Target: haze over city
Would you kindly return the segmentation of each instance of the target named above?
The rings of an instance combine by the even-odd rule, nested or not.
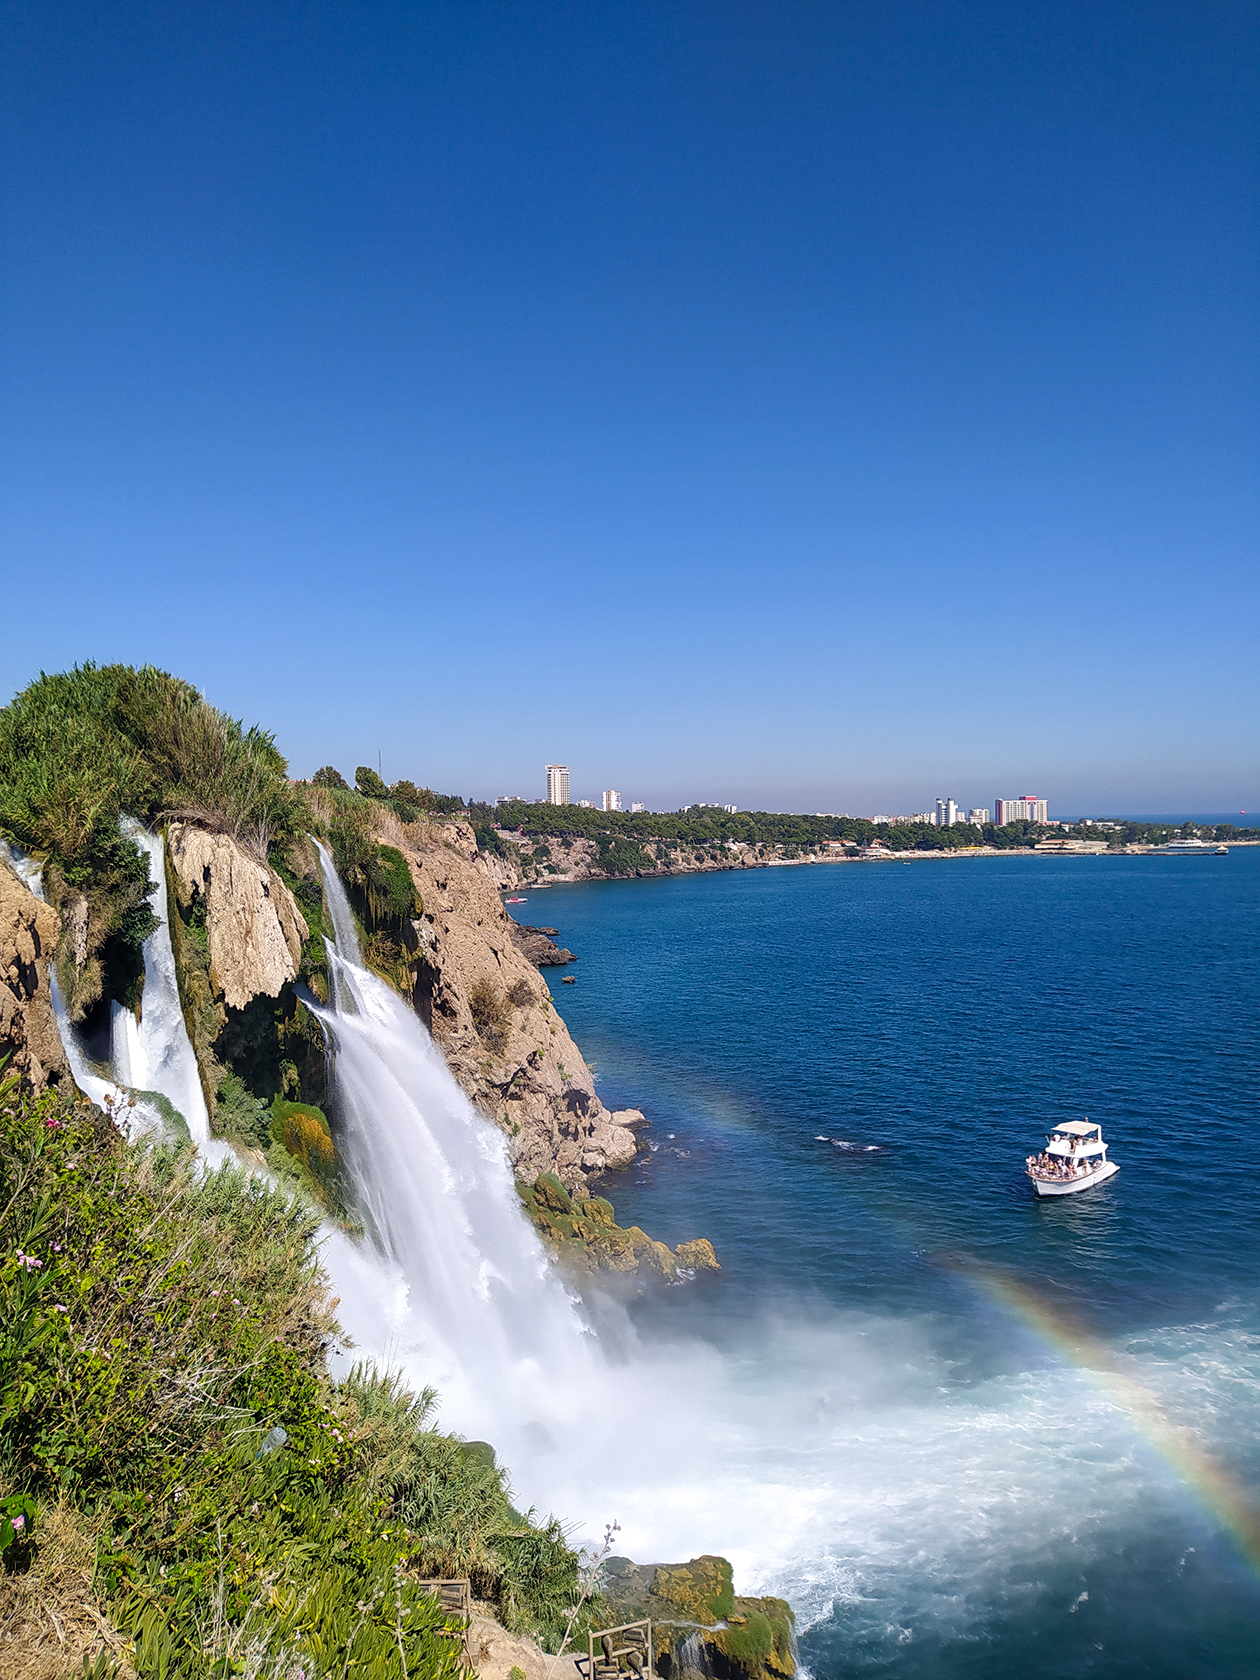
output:
[[[3,428],[6,585],[5,699],[37,674],[85,659],[152,661],[187,676],[230,713],[273,726],[296,774],[365,762],[461,794],[538,793],[538,766],[561,754],[585,788],[624,787],[656,808],[705,797],[760,808],[907,812],[952,789],[968,804],[1034,786],[1056,810],[1221,811],[1260,805],[1256,755],[1256,272],[1253,9],[1236,5],[893,5],[723,6],[219,8],[196,17],[124,7],[7,8],[7,376]]]

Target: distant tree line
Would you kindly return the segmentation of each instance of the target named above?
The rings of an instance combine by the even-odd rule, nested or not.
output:
[[[523,831],[527,836],[594,839],[617,835],[638,843],[654,841],[694,847],[714,847],[733,840],[750,846],[794,848],[797,855],[835,841],[862,848],[878,838],[895,850],[958,850],[984,845],[1000,849],[1028,849],[1049,836],[1104,839],[1113,844],[1158,843],[1192,830],[1207,840],[1260,839],[1260,829],[1241,829],[1231,824],[1200,827],[1124,822],[1107,829],[1079,826],[1050,828],[1029,822],[976,826],[964,823],[941,829],[925,823],[876,823],[864,818],[749,811],[730,813],[710,808],[679,813],[609,812],[542,802],[509,801],[495,807],[478,803],[467,809],[479,831],[483,828]]]

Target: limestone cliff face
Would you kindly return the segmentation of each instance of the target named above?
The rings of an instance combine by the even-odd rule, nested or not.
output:
[[[492,876],[481,865],[472,828],[455,821],[425,832],[419,824],[408,828],[400,846],[423,902],[424,915],[415,926],[418,972],[414,1001],[459,1084],[481,1111],[505,1132],[517,1176],[532,1183],[539,1172],[552,1172],[571,1190],[611,1168],[628,1164],[637,1152],[633,1132],[606,1111],[595,1092],[592,1075],[559,1015],[540,974],[516,946]]]
[[[8,1057],[5,1073],[16,1073],[25,1084],[38,1092],[51,1082],[70,1076],[52,1007],[49,986],[49,965],[62,929],[57,913],[37,899],[0,855],[0,1059]]]
[[[726,871],[760,866],[781,855],[783,847],[721,846],[694,846],[671,840],[622,841],[617,847],[580,835],[525,835],[513,830],[496,830],[498,849],[482,851],[483,865],[499,889],[528,884],[536,886],[584,881]]]
[[[276,998],[285,984],[296,977],[308,928],[289,890],[272,870],[254,860],[230,837],[173,822],[168,831],[168,855],[183,898],[199,894],[204,904],[212,986],[230,1008],[241,1009],[258,994]]]

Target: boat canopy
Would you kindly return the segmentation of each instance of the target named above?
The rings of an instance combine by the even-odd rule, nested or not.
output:
[[[1083,1120],[1066,1122],[1054,1126],[1048,1136],[1052,1137],[1065,1136],[1072,1138],[1084,1138],[1100,1134],[1100,1125]]]

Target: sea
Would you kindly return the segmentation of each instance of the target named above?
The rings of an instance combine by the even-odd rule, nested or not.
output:
[[[735,1558],[738,1590],[784,1593],[797,1609],[801,1663],[813,1677],[1260,1677],[1260,847],[1218,857],[1008,857],[814,865],[550,888],[512,908],[520,921],[556,927],[579,961],[544,974],[609,1108],[639,1107],[650,1122],[637,1164],[603,1181],[618,1218],[668,1242],[710,1237],[723,1269],[628,1303],[642,1346],[679,1349],[677,1393],[664,1381],[651,1404],[691,1408],[698,1461],[720,1482],[727,1416],[706,1431],[690,1388],[694,1348],[706,1348],[760,1422],[762,1494],[734,1491],[695,1543]],[[1097,1120],[1121,1172],[1080,1196],[1038,1202],[1023,1167],[1056,1121]]]

